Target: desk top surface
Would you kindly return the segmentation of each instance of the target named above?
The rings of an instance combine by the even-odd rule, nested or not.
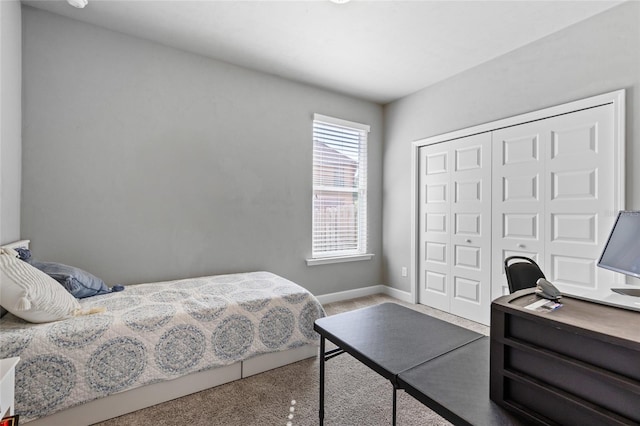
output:
[[[316,320],[314,328],[319,334],[337,345],[388,379],[395,380],[395,376],[400,373],[482,337],[480,334],[394,303],[385,303]]]
[[[489,363],[489,337],[483,337],[438,358],[418,366],[400,374],[398,378],[399,385],[422,403],[438,412],[446,418],[456,424],[471,424],[480,426],[519,425],[523,422],[489,399],[490,368]]]
[[[563,305],[562,307],[550,312],[538,312],[525,309],[526,306],[536,301],[539,297],[535,295],[532,289],[526,289],[494,300],[492,304],[500,309],[505,309],[515,313],[529,314],[538,319],[553,321],[558,327],[577,328],[583,330],[585,334],[602,335],[620,340],[621,345],[636,347],[640,346],[640,312],[610,306],[590,301],[583,300],[569,296],[564,296],[560,301]]]

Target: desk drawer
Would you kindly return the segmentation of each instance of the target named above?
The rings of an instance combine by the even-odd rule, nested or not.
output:
[[[562,329],[547,326],[538,322],[534,322],[514,315],[508,315],[508,320],[505,332],[505,337],[514,339],[531,344],[621,375],[640,382],[640,369],[639,352],[601,340],[594,339],[566,331]]]
[[[589,412],[580,404],[573,401],[560,398],[548,389],[533,387],[526,383],[523,383],[517,380],[506,379],[505,384],[505,401],[512,406],[521,407],[527,407],[523,409],[529,413],[545,419],[541,424],[577,425],[584,426],[620,425],[631,424],[633,423],[623,420],[615,420],[608,416],[597,412]]]
[[[609,374],[605,371],[590,368],[590,366],[564,359],[548,354],[522,350],[512,347],[506,347],[505,360],[506,370],[518,373],[528,378],[542,383],[543,387],[562,391],[569,399],[598,406],[636,422],[640,422],[640,384]],[[556,395],[552,395],[548,398],[562,400]],[[547,417],[551,417],[554,413],[544,412]],[[549,406],[548,400],[543,406]]]

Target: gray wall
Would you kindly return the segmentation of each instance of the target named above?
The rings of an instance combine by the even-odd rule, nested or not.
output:
[[[35,258],[73,264],[102,277],[109,284],[143,282],[241,271],[268,270],[291,279],[318,295],[379,284],[381,255],[382,106],[366,102],[223,63],[24,6],[23,11],[23,63],[24,93],[22,237],[31,239]],[[370,261],[307,267],[304,259],[311,254],[311,214],[312,116],[314,112],[370,124],[369,190],[370,246],[376,257]]]
[[[410,265],[411,207],[411,142],[415,140],[623,88],[627,89],[626,207],[632,209],[640,209],[640,172],[637,166],[640,162],[640,121],[637,116],[640,105],[640,2],[628,2],[585,21],[388,105],[385,109],[385,143],[383,155],[383,282],[399,290],[410,291],[410,278],[401,277],[401,267]]]
[[[21,94],[22,66],[21,8],[19,0],[0,1],[0,115],[0,244],[11,242],[20,238],[20,205],[21,183]]]

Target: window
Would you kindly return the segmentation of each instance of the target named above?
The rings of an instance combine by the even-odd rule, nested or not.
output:
[[[313,123],[313,192],[312,259],[307,263],[312,264],[313,259],[321,259],[365,255],[367,251],[367,139],[370,126],[316,114]]]

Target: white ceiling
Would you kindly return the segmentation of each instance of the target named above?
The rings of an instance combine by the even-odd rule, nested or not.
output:
[[[91,0],[85,9],[72,8],[63,0],[22,0],[25,4],[111,29],[242,66],[384,104],[407,95],[597,14],[622,2],[618,1],[527,1],[521,0],[499,1],[354,1],[344,4],[335,4],[328,1],[283,1]]]

